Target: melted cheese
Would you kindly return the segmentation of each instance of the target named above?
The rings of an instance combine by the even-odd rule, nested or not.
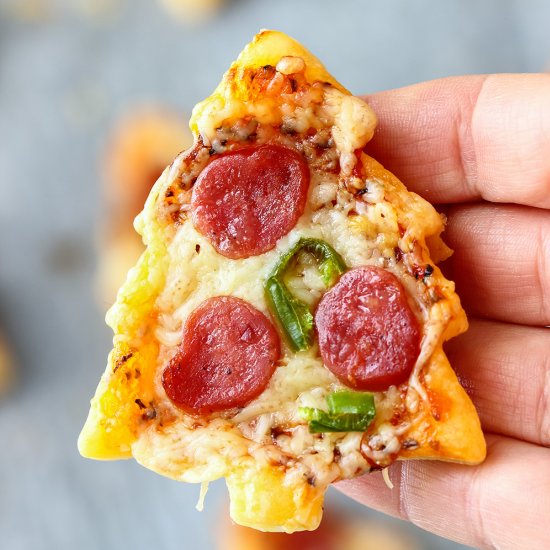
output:
[[[403,280],[404,274],[395,263],[388,263],[397,239],[397,215],[392,205],[384,200],[381,182],[368,181],[370,203],[357,200],[339,187],[337,176],[321,172],[313,172],[306,210],[293,230],[279,241],[275,249],[260,256],[237,260],[222,257],[203,236],[195,230],[190,220],[186,220],[178,230],[168,249],[170,260],[165,288],[157,300],[157,309],[162,312],[154,334],[161,344],[157,367],[156,392],[163,401],[162,406],[182,421],[164,431],[152,424],[133,447],[135,457],[152,469],[166,473],[172,469],[169,463],[176,454],[186,461],[185,481],[196,481],[218,477],[229,462],[250,454],[260,461],[281,460],[290,455],[301,459],[294,467],[297,475],[313,475],[319,483],[328,483],[337,478],[353,476],[370,468],[361,451],[361,434],[311,434],[297,410],[302,406],[326,408],[326,397],[331,392],[344,387],[321,362],[316,344],[306,351],[294,353],[283,342],[283,358],[264,392],[232,418],[220,419],[198,429],[189,427],[186,416],[166,398],[161,382],[162,370],[181,343],[182,327],[190,313],[203,301],[213,296],[230,295],[241,297],[269,316],[263,285],[278,258],[301,237],[306,236],[322,239],[331,244],[342,256],[349,267],[365,265],[383,265]],[[399,429],[389,424],[395,403],[400,399],[395,387],[386,392],[376,394],[378,438],[372,441],[375,447],[363,445],[363,452],[374,462],[384,464],[390,455],[399,452]],[[314,269],[304,271],[301,292],[321,296],[322,288]],[[273,445],[272,428],[290,427],[289,431],[277,437]],[[335,464],[334,455],[336,447],[340,452],[341,458]],[[424,340],[437,340],[439,335]],[[414,396],[408,399],[414,406]]]

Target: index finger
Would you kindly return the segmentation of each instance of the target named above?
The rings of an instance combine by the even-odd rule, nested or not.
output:
[[[550,74],[502,74],[498,75],[456,77],[437,80],[390,91],[370,95],[365,98],[378,115],[379,125],[373,139],[367,147],[367,152],[400,178],[408,188],[434,203],[453,203],[483,199],[494,202],[522,204],[550,209]]]

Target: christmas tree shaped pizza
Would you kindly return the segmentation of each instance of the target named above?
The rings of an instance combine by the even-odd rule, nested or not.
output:
[[[232,518],[238,523],[262,529],[291,531],[316,528],[321,518],[323,497],[329,483],[386,467],[398,459],[430,458],[474,464],[484,460],[485,444],[476,412],[442,351],[443,342],[467,329],[467,321],[452,283],[445,279],[435,264],[447,251],[439,237],[444,225],[436,211],[363,151],[375,128],[377,118],[367,104],[349,94],[306,49],[280,32],[263,31],[246,47],[210,97],[196,106],[191,122],[195,145],[177,157],[157,181],[135,225],[148,248],[131,271],[106,319],[114,331],[114,346],[78,444],[83,456],[100,459],[134,458],[142,465],[179,481],[206,482],[225,476],[230,493]]]

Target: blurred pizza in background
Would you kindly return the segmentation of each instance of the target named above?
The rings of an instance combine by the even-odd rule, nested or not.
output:
[[[5,339],[0,332],[0,399],[2,399],[9,391],[13,383],[13,360]]]
[[[99,266],[97,276],[98,293],[103,305],[108,306],[113,302],[118,289],[125,279],[128,270],[132,267],[143,250],[141,239],[133,227],[133,220],[142,209],[151,188],[166,167],[177,154],[191,145],[192,140],[185,117],[168,109],[158,106],[151,105],[137,107],[124,114],[115,125],[106,145],[102,169],[104,210],[99,242]]]
[[[224,4],[226,0],[159,0],[160,4],[166,9],[169,14],[177,19],[187,23],[199,22],[208,18],[218,11]]]
[[[316,531],[300,531],[292,534],[265,532],[241,526],[230,521],[229,515],[225,509],[220,520],[221,527],[218,536],[217,550],[381,550],[420,550],[421,546],[413,535],[408,531],[402,531],[392,523],[386,523],[362,517],[327,502],[323,518]]]

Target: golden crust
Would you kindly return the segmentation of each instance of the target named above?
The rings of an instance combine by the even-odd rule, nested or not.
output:
[[[283,531],[289,533],[297,531],[316,529],[321,521],[325,488],[314,487],[305,481],[299,481],[289,480],[282,467],[259,467],[252,462],[239,468],[227,475],[226,481],[230,497],[230,513],[232,520],[241,525],[258,529],[264,531]]]
[[[107,321],[115,333],[113,350],[109,355],[107,368],[101,379],[91,404],[89,414],[78,440],[79,451],[85,457],[99,459],[118,459],[131,457],[131,445],[136,439],[139,428],[143,421],[143,411],[136,399],[143,403],[150,401],[154,392],[153,379],[159,343],[150,334],[152,330],[151,318],[154,314],[154,301],[165,279],[165,266],[163,260],[166,247],[157,232],[135,267],[131,269],[114,305],[107,315]],[[132,341],[139,337],[139,346]]]
[[[400,459],[420,458],[459,462],[466,464],[477,464],[483,461],[486,453],[485,442],[475,407],[460,384],[442,349],[438,347],[424,368],[424,384],[427,391],[430,407],[425,407],[422,415],[419,415],[413,427],[407,432],[407,436],[420,443],[419,447],[413,450],[401,452]]]
[[[165,171],[153,189],[135,225],[148,247],[137,265],[131,272],[106,320],[114,331],[114,350],[91,405],[90,414],[79,439],[79,450],[86,457],[105,459],[135,457],[147,466],[176,479],[197,481],[212,479],[212,474],[187,471],[189,465],[183,459],[167,468],[160,467],[148,458],[154,457],[154,448],[148,447],[140,435],[147,424],[149,406],[154,412],[155,388],[154,373],[159,348],[154,333],[158,313],[155,304],[166,282],[168,267],[167,248],[174,233],[173,222],[159,214],[158,204],[173,184],[179,161]],[[429,321],[442,330],[432,332],[433,340],[424,346],[427,355],[417,374],[421,382],[416,401],[406,405],[416,416],[404,435],[415,443],[400,452],[399,458],[427,458],[472,463],[479,463],[485,457],[485,444],[475,409],[458,381],[442,350],[442,342],[467,329],[467,321],[452,283],[446,280],[436,267],[428,281],[418,281],[412,290],[434,298],[427,304]],[[320,520],[325,485],[314,486],[305,476],[290,475],[280,466],[262,467],[251,457],[227,457],[215,476],[225,475],[231,496],[231,515],[236,522],[263,530],[291,531],[316,528]],[[339,91],[347,93],[326,71],[318,60],[297,43],[281,33],[263,30],[238,58],[212,96],[194,108],[191,127],[196,139],[206,140],[213,119],[238,97],[240,102],[254,100],[243,76],[249,68],[277,64],[281,58],[290,56],[302,58],[306,66],[305,75],[308,83],[328,82]],[[401,182],[370,157],[361,153],[360,164],[368,177],[383,183],[386,199],[395,211],[395,226],[406,227],[406,234],[399,241],[408,267],[433,264],[429,250],[440,256],[447,252],[439,237],[444,225],[435,210],[419,197],[406,191]],[[357,216],[357,231],[381,233],[377,223],[366,216]],[[383,215],[380,224],[390,223]],[[390,248],[397,245],[386,243]]]

